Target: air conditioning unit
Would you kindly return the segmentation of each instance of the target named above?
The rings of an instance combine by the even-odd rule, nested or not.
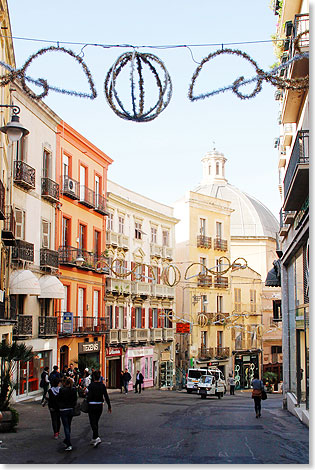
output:
[[[68,192],[75,193],[75,182],[70,178],[69,178],[64,181],[63,190],[64,192]]]

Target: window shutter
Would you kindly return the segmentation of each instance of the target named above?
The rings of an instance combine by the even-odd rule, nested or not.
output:
[[[119,327],[119,308],[117,305],[115,308],[115,328],[118,329]]]
[[[158,309],[158,328],[161,328],[162,327],[161,314],[160,316],[161,312],[161,309]]]
[[[151,265],[149,268],[148,266],[148,277],[147,282],[151,284],[153,279],[153,270]]]
[[[15,208],[15,213],[16,231],[16,238],[19,239],[24,239],[24,213],[21,209]]]
[[[149,328],[151,329],[153,326],[153,315],[152,308],[149,308]]]
[[[50,247],[50,225],[48,221],[42,220],[42,248],[45,248],[49,249]]]
[[[123,328],[126,329],[127,329],[127,307],[124,307],[123,316]]]
[[[142,308],[141,311],[141,328],[145,328],[145,308]]]
[[[131,312],[131,328],[135,328],[135,307],[132,307]]]

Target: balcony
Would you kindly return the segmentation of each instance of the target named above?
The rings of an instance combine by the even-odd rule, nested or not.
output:
[[[130,332],[130,340],[133,342],[146,342],[150,341],[150,331],[149,329],[145,329],[140,328],[136,329],[131,329]]]
[[[288,164],[283,184],[284,188],[284,200],[283,209],[286,211],[292,211],[299,210],[309,193],[309,131],[307,130],[298,132],[292,151],[290,160]]]
[[[35,169],[33,168],[29,165],[22,161],[14,161],[14,183],[28,190],[33,189],[35,189]]]
[[[96,270],[96,264],[98,260],[98,256],[94,253],[86,250],[73,247],[69,246],[63,246],[59,247],[58,254],[59,260],[59,264],[65,265],[69,265],[75,267],[85,270],[92,270],[92,271]],[[83,257],[83,262],[81,261]]]
[[[65,328],[62,316],[58,317],[58,332],[59,336],[77,335],[94,334],[104,333],[107,331],[105,318],[96,317],[88,316],[90,317],[84,316],[73,316],[73,325],[72,332],[68,330],[68,324]]]
[[[126,329],[123,329],[119,330],[119,342],[123,344],[129,342],[128,334],[128,330]]]
[[[215,358],[218,359],[225,359],[229,358],[230,354],[230,348],[228,347],[218,347],[216,348],[215,349]]]
[[[230,315],[231,314],[227,313],[226,313],[219,312],[215,313],[215,321],[217,324],[221,324],[221,325],[225,323]]]
[[[56,268],[56,270],[59,266],[59,256],[58,251],[51,250],[47,248],[41,248],[40,251],[40,267],[43,268]]]
[[[228,288],[228,277],[225,277],[219,275],[214,277],[214,288],[220,288],[218,289],[224,288]]]
[[[162,258],[170,260],[174,259],[173,258],[173,249],[169,247],[165,246],[163,246],[162,249]]]
[[[57,336],[58,328],[58,318],[56,317],[42,316],[38,318],[38,337],[53,337]]]
[[[31,337],[33,333],[32,322],[33,318],[32,315],[18,315],[18,320],[17,324],[14,328],[13,335],[16,337]]]
[[[5,188],[1,180],[0,181],[0,220],[5,220]]]
[[[15,246],[12,247],[12,261],[23,261],[34,262],[34,244],[18,239],[16,242]]]
[[[106,199],[102,196],[98,194],[95,194],[95,203],[94,210],[99,213],[103,215],[108,215],[108,213],[106,210]]]
[[[107,229],[106,234],[106,244],[107,246],[111,246],[114,248],[119,247],[126,251],[129,249],[129,238],[123,234],[117,233]]]
[[[4,222],[4,226],[2,230],[2,242],[7,246],[14,246],[15,244],[16,223],[13,209],[9,206],[6,206],[5,217]]]
[[[163,328],[163,340],[166,341],[173,341],[174,339],[174,332],[173,328]]]
[[[65,175],[61,177],[61,193],[66,196],[74,200],[78,200],[79,198],[79,183],[75,180],[66,175]]]
[[[161,258],[163,253],[163,247],[155,243],[151,243],[150,246],[150,256],[152,257]]]
[[[106,277],[106,292],[107,294],[120,295],[129,296],[131,293],[131,281],[130,281],[124,279]]]
[[[224,240],[219,237],[216,237],[214,240],[214,250],[223,251],[227,251],[227,240]]]
[[[106,334],[107,338],[107,342],[110,344],[117,344],[120,342],[119,339],[119,331],[121,330],[115,329],[110,329]]]
[[[146,296],[146,297],[150,296],[151,292],[151,286],[149,283],[134,281],[131,284],[131,292],[133,295],[140,296]]]
[[[79,202],[89,208],[95,208],[95,195],[94,191],[90,189],[86,186],[82,185],[80,185],[80,197]]]
[[[151,328],[150,331],[150,341],[152,342],[156,342],[163,341],[163,332],[162,328]]]
[[[211,237],[209,237],[202,235],[198,235],[197,238],[197,247],[202,248],[210,249],[212,244],[211,241]]]
[[[213,358],[214,358],[214,348],[210,348],[202,347],[198,349],[198,359],[201,360],[209,360]]]
[[[212,276],[211,276],[204,274],[199,274],[197,278],[197,285],[201,287],[211,287],[212,285]]]
[[[43,198],[52,203],[56,203],[59,202],[59,184],[49,178],[42,178],[41,181],[41,192],[42,198]]]

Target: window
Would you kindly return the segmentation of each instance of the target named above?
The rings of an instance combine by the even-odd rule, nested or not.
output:
[[[241,312],[241,289],[239,288],[235,288],[234,291],[234,308],[235,312]]]
[[[157,243],[157,228],[155,227],[151,227],[151,243]]]
[[[256,311],[256,290],[250,290],[250,311],[251,313],[255,313]]]
[[[95,207],[98,207],[99,202],[100,186],[100,180],[99,176],[96,175],[95,178]]]
[[[67,218],[63,217],[62,220],[62,246],[66,246],[70,245],[70,220]]]
[[[153,359],[152,357],[148,358],[150,359],[149,374],[149,377],[152,378],[153,374]]]
[[[86,248],[86,226],[82,224],[79,224],[79,249],[82,250]]]
[[[25,238],[25,212],[22,210],[16,207],[15,210],[16,233],[16,238],[19,239],[24,240]]]
[[[78,325],[79,327],[83,327],[84,308],[85,300],[84,302],[85,296],[85,289],[83,288],[78,288]]]
[[[135,280],[140,281],[141,281],[142,277],[142,265],[140,264],[139,263],[136,267],[136,268],[134,272],[135,276]]]
[[[69,176],[69,157],[64,154],[63,155],[63,175],[65,176]]]
[[[216,222],[216,237],[221,239],[222,237],[222,223],[220,222]]]
[[[235,342],[235,349],[240,350],[242,349],[243,335],[243,331],[242,333],[241,331],[236,333]]]
[[[64,293],[65,295],[63,299],[61,299],[61,312],[65,312],[69,311],[69,307],[68,302],[70,297],[69,296],[69,286],[64,286]]]
[[[168,247],[169,245],[169,231],[167,230],[163,230],[162,232],[162,236],[163,246],[164,246]]]
[[[94,255],[95,259],[99,259],[101,250],[101,246],[100,243],[101,239],[101,235],[99,231],[95,230],[94,233]]]
[[[216,162],[216,175],[219,175],[220,171],[219,170],[219,162]]]
[[[39,299],[40,303],[40,306],[41,316],[49,316],[51,300],[50,298],[42,298],[44,299]]]
[[[201,295],[201,303],[202,311],[205,312],[207,311],[207,306],[208,302],[207,299],[207,295]]]
[[[216,271],[218,274],[222,272],[223,268],[222,270],[223,266],[223,260],[216,259]]]
[[[118,227],[118,232],[122,234],[124,233],[124,218],[123,216],[119,216],[118,221],[119,222]]]
[[[112,305],[108,305],[106,309],[106,325],[107,329],[112,329],[113,327],[113,317],[112,319],[113,313],[113,307]]]
[[[201,331],[201,348],[206,348],[207,346],[207,332],[205,331]]]
[[[25,161],[26,159],[26,153],[27,141],[27,137],[25,136],[23,136],[20,140],[16,142],[16,160],[19,161]]]
[[[93,322],[94,326],[96,326],[98,325],[99,309],[99,303],[100,293],[98,290],[94,290],[93,301]]]
[[[142,239],[142,224],[139,222],[135,222],[135,238],[138,239]]]
[[[107,230],[112,231],[113,231],[113,213],[109,213],[108,217],[107,218]]]
[[[85,167],[81,165],[80,168],[80,199],[81,201],[85,201],[85,195],[86,177],[86,169]]]
[[[217,313],[222,313],[223,311],[223,296],[217,296]]]
[[[281,354],[282,352],[282,346],[271,346],[271,353],[274,354]]]
[[[205,236],[206,234],[206,220],[202,218],[200,220],[200,234],[201,236]]]
[[[201,274],[206,274],[206,258],[202,257],[200,259],[200,264],[202,265],[201,268]]]
[[[47,221],[43,219],[42,218],[41,231],[41,247],[49,249],[50,247],[50,223]]]
[[[50,178],[51,174],[50,175],[51,169],[51,154],[48,150],[44,149],[43,154],[43,163],[42,174],[43,178]]]
[[[273,321],[282,321],[282,315],[281,304],[281,300],[273,300]]]
[[[141,322],[142,308],[140,307],[136,307],[135,310],[136,327],[137,328],[141,328]]]
[[[208,168],[208,173],[210,176],[211,172],[211,165],[209,165]]]
[[[217,348],[222,348],[223,346],[223,331],[217,331]]]
[[[158,326],[158,310],[157,308],[153,308],[152,311],[152,326],[153,328],[157,328]]]

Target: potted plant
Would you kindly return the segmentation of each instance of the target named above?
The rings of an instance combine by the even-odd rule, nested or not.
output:
[[[23,343],[19,344],[15,342],[8,344],[3,341],[0,345],[0,413],[1,411],[0,420],[0,431],[5,432],[14,430],[14,429],[18,423],[18,412],[10,406],[10,403],[13,392],[17,387],[13,377],[17,361],[22,361],[26,362],[32,359],[33,356],[32,347],[28,347]]]
[[[267,392],[271,393],[272,391],[272,385],[276,382],[277,378],[277,374],[273,372],[268,371],[263,374],[263,378],[265,381]]]

